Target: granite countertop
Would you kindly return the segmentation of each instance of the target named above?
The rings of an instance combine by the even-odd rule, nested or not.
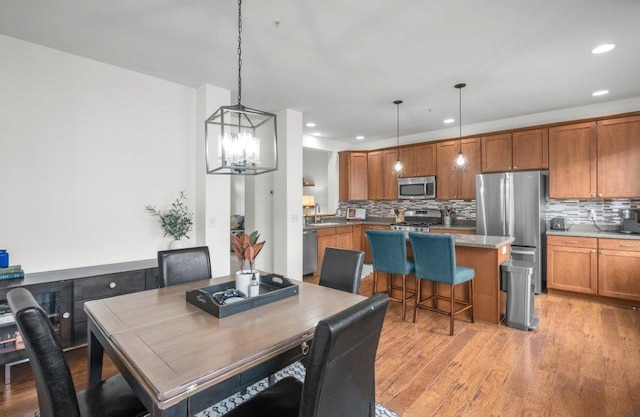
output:
[[[640,240],[640,234],[628,234],[619,232],[621,226],[611,225],[599,225],[600,229],[593,225],[576,224],[571,226],[569,230],[565,231],[555,230],[547,230],[547,235],[567,236],[600,238],[619,239]]]
[[[515,241],[513,237],[496,236],[478,235],[473,235],[453,234],[456,247],[457,246],[462,246],[483,248],[496,249],[500,248]]]
[[[439,229],[460,230],[465,230],[463,231],[471,230],[475,232],[476,228],[475,226],[459,225],[445,226],[441,224],[436,225],[430,226],[430,229],[436,229],[441,230]]]

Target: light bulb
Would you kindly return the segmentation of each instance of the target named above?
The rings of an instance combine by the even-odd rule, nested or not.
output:
[[[398,176],[404,174],[404,167],[403,163],[399,160],[397,160],[394,165],[393,168],[393,174],[394,176]]]
[[[462,152],[460,152],[457,157],[456,160],[456,165],[460,166],[464,166],[466,164],[466,160]]]

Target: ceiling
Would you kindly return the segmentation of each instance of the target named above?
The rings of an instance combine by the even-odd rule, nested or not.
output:
[[[321,137],[353,143],[359,134],[365,142],[396,137],[396,99],[405,100],[400,107],[400,135],[406,135],[458,126],[458,92],[453,86],[459,82],[468,83],[462,94],[462,125],[472,124],[640,96],[640,0],[446,0],[244,0],[243,5],[242,59],[242,105],[268,111],[290,108],[303,112],[305,122],[316,122],[316,128],[305,128],[305,133],[319,132]],[[121,0],[97,1],[75,0],[0,0],[0,33],[192,87],[207,83],[231,90],[234,104],[237,92],[237,2],[230,0]],[[615,50],[595,56],[589,50],[602,43],[616,43]],[[592,91],[607,89],[610,94],[593,98]],[[453,126],[442,123],[445,118],[455,118]]]

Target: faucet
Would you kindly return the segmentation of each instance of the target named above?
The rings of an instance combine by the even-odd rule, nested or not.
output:
[[[314,219],[314,223],[318,223],[318,217],[319,207],[319,203],[317,203],[315,204]]]

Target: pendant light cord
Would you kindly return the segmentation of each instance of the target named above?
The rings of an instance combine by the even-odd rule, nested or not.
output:
[[[399,104],[401,103],[396,103],[397,107],[397,160],[399,160]]]
[[[459,138],[461,138],[462,134],[462,119],[461,100],[461,94],[462,88],[459,88]]]
[[[241,85],[242,79],[241,80],[242,57],[242,47],[241,49],[242,41],[241,35],[242,31],[242,16],[241,12],[242,0],[238,0],[238,50],[237,48],[238,56],[238,93],[237,97],[238,105],[241,106]]]

